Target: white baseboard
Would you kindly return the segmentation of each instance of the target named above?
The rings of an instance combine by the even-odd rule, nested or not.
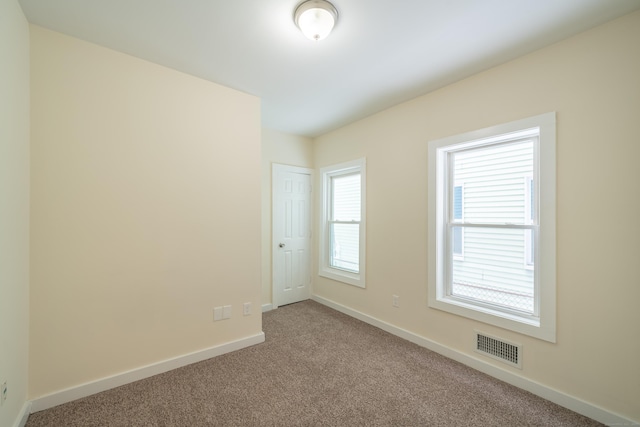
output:
[[[476,358],[445,346],[416,334],[330,300],[314,294],[313,300],[397,336],[445,356],[512,385],[530,392],[545,399],[578,413],[610,426],[617,425],[627,425],[631,426],[639,424],[602,408],[511,372],[507,371]]]
[[[25,402],[18,416],[15,421],[14,426],[15,427],[24,427],[26,424],[28,420],[29,415],[31,412],[31,402]]]
[[[263,313],[266,312],[273,310],[273,306],[270,302],[269,304],[263,304],[262,307],[262,311]]]
[[[32,400],[31,405],[31,412],[36,412],[101,392],[178,368],[261,343],[265,341],[264,332],[255,335],[170,359],[125,372],[52,393]]]

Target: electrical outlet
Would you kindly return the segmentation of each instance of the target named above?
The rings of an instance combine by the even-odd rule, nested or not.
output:
[[[223,319],[223,307],[219,306],[221,307],[215,307],[213,311],[214,316],[213,319],[214,321],[218,321]]]
[[[399,296],[397,295],[393,295],[392,298],[392,303],[393,307],[399,308]]]
[[[223,319],[227,319],[231,318],[231,312],[232,306],[230,305],[225,305],[227,306],[223,306]]]
[[[243,304],[243,315],[246,316],[250,315],[251,313],[251,303],[249,302],[247,302]]]
[[[7,381],[4,381],[0,387],[0,405],[4,404],[5,400],[7,399],[8,391],[7,385]]]

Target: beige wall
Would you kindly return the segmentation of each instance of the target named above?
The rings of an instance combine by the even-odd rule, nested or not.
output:
[[[271,244],[272,212],[271,173],[273,163],[309,168],[313,168],[313,153],[312,140],[305,137],[287,134],[268,129],[262,129],[262,136],[262,305],[268,305],[272,303],[272,251]]]
[[[640,309],[640,282],[637,266],[640,255],[640,186],[640,49],[640,12],[636,12],[557,44],[449,86],[318,138],[314,146],[315,168],[367,156],[367,286],[365,290],[315,276],[314,293],[476,358],[471,349],[473,332],[475,328],[524,345],[523,370],[512,370],[515,374],[640,422]],[[493,327],[427,307],[427,141],[527,117],[557,110],[557,345]],[[392,308],[392,294],[400,295],[400,309]],[[486,358],[486,363],[512,369]]]
[[[0,384],[6,381],[8,388],[7,400],[0,410],[0,426],[14,425],[27,399],[27,382],[29,294],[29,26],[16,0],[2,0],[0,4],[0,236]]]
[[[252,316],[242,316],[242,302],[260,303],[260,106],[258,98],[54,32],[31,25],[32,174],[31,261],[30,398],[34,398],[69,387],[261,333],[261,317],[257,309]],[[213,323],[212,308],[230,303],[233,307],[232,319]]]

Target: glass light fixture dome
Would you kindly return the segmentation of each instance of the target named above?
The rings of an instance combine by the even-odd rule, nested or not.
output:
[[[331,3],[325,0],[307,0],[299,5],[294,12],[294,20],[297,25],[305,36],[312,40],[317,41],[324,39],[330,34],[337,20],[338,15],[337,10]]]

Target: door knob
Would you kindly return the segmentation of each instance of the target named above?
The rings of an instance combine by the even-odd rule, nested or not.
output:
[[[280,248],[284,248],[285,246],[285,244],[284,243],[280,243],[279,246]]]

